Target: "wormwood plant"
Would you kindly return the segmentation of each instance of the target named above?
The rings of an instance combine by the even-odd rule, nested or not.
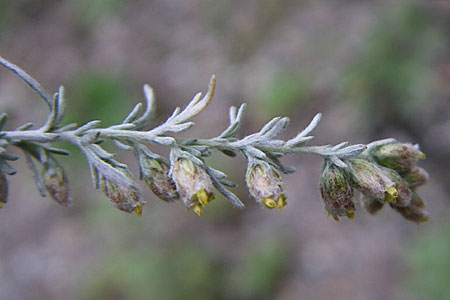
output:
[[[425,157],[417,145],[401,143],[391,138],[365,144],[349,145],[345,142],[335,145],[305,146],[314,137],[310,135],[321,119],[320,113],[315,116],[308,126],[291,139],[285,140],[279,139],[279,135],[285,130],[289,122],[288,117],[275,117],[263,126],[260,131],[241,138],[237,135],[247,105],[229,109],[229,126],[215,138],[178,138],[172,135],[187,130],[195,124],[190,119],[202,111],[211,101],[215,87],[215,76],[211,77],[208,91],[203,98],[201,93],[196,94],[184,109],[176,108],[166,121],[151,129],[147,129],[154,113],[154,95],[150,86],[144,85],[143,90],[146,102],[146,108],[140,103],[124,118],[123,123],[104,128],[99,127],[101,120],[94,120],[80,126],[76,124],[63,124],[65,94],[62,85],[52,98],[39,83],[19,67],[0,57],[0,64],[15,73],[39,95],[49,107],[49,113],[46,123],[39,128],[31,129],[33,124],[27,123],[11,131],[3,131],[8,116],[4,113],[0,116],[0,206],[7,202],[8,185],[5,175],[13,175],[17,172],[10,164],[19,158],[7,153],[7,146],[18,147],[33,174],[36,186],[42,197],[49,195],[58,203],[67,206],[71,203],[68,181],[65,172],[56,159],[56,155],[69,155],[66,150],[52,147],[52,143],[61,141],[73,144],[84,154],[90,169],[94,188],[102,190],[115,207],[123,211],[140,215],[145,202],[142,191],[131,175],[126,165],[114,159],[114,154],[107,152],[102,146],[102,142],[109,139],[120,149],[132,152],[138,161],[140,177],[161,200],[168,202],[180,200],[187,209],[201,216],[206,205],[214,199],[214,188],[228,199],[234,207],[244,208],[244,204],[228,189],[236,186],[226,179],[226,174],[208,165],[203,159],[215,151],[233,157],[240,153],[247,159],[246,183],[251,196],[264,208],[282,210],[287,204],[287,197],[284,192],[281,175],[295,172],[294,168],[282,164],[279,159],[286,154],[314,154],[323,157],[322,173],[319,186],[326,212],[338,221],[341,216],[353,218],[357,202],[354,198],[354,190],[359,191],[362,206],[373,215],[387,203],[407,219],[418,223],[428,220],[424,202],[416,193],[416,188],[427,181],[428,173],[416,165],[418,160]],[[168,159],[153,152],[150,147],[155,144],[171,147]]]

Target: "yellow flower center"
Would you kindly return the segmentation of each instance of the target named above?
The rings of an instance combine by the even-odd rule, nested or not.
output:
[[[398,191],[397,190],[394,186],[391,186],[387,188],[385,192],[385,200],[392,203],[396,203],[396,199],[398,195]]]
[[[203,206],[205,206],[209,201],[208,202],[209,198],[207,192],[206,193],[205,189],[200,189],[196,194],[196,198],[197,198],[199,203]]]
[[[287,197],[283,194],[282,194],[278,196],[277,201],[277,209],[278,207],[279,211],[282,211],[283,207],[287,205],[287,200],[286,202]]]
[[[275,200],[273,198],[269,197],[264,197],[266,198],[262,198],[261,201],[264,205],[266,208],[271,209],[275,208],[277,206],[277,202],[275,202]]]
[[[142,214],[142,206],[143,205],[139,204],[138,205],[134,207],[134,211],[137,216],[141,216]]]
[[[194,205],[192,208],[193,212],[199,216],[202,216],[203,210],[201,206],[199,205]]]
[[[353,219],[354,217],[354,211],[348,211],[347,210],[346,215],[349,219]]]

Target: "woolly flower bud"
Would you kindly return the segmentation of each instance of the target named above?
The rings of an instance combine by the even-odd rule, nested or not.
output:
[[[8,201],[7,196],[8,198],[8,183],[5,174],[2,172],[0,172],[0,208]]]
[[[418,145],[414,145],[406,143],[393,143],[391,144],[383,145],[375,148],[370,151],[370,153],[379,164],[389,168],[393,169],[399,173],[405,172],[412,168],[417,162],[420,159],[425,159],[425,154],[419,150]]]
[[[429,176],[426,170],[422,168],[415,166],[414,166],[407,172],[402,175],[402,176],[406,182],[408,182],[409,186],[412,188],[422,185],[428,181]]]
[[[101,187],[104,193],[109,199],[114,206],[120,210],[130,213],[135,212],[139,217],[142,213],[142,205],[145,203],[142,198],[142,193],[140,189],[134,185],[130,185],[120,184],[113,181],[109,179],[103,177],[101,181]]]
[[[425,204],[422,198],[421,198],[415,193],[414,192],[410,205],[406,207],[399,207],[393,206],[394,209],[402,215],[405,219],[418,223],[420,223],[428,221],[429,217],[429,213],[425,210]]]
[[[323,170],[319,186],[320,188],[321,195],[325,205],[325,210],[337,221],[339,221],[339,216],[346,216],[351,219],[354,217],[355,205],[352,199],[354,194],[353,189],[350,184],[346,175],[343,170],[333,165],[331,166],[326,166]]]
[[[44,185],[47,191],[50,195],[53,200],[64,206],[69,206],[71,203],[68,180],[66,176],[63,168],[53,159],[49,159],[43,164],[44,168],[42,174]]]
[[[395,200],[395,202],[393,202],[396,206],[403,207],[408,206],[410,203],[412,198],[413,192],[409,187],[408,183],[395,171],[391,169],[383,167],[380,167],[392,181],[396,184],[396,188],[398,192],[398,194]]]
[[[287,198],[283,191],[282,187],[283,183],[278,172],[273,167],[266,163],[254,163],[249,166],[246,175],[246,180],[247,186],[252,197],[266,208],[270,209],[277,208],[281,211],[287,203],[286,200]]]
[[[163,161],[143,156],[140,160],[140,166],[142,171],[142,175],[144,180],[155,195],[159,197],[162,201],[171,202],[178,199],[178,193],[176,189],[175,184],[172,179],[168,176],[169,168],[168,164]]]
[[[395,202],[398,195],[398,191],[395,187],[395,183],[375,164],[362,159],[353,159],[349,161],[351,173],[351,185],[361,191],[366,197],[378,200],[382,202],[386,200],[390,202]]]
[[[366,211],[373,215],[377,213],[380,209],[381,210],[384,205],[384,202],[381,202],[377,200],[369,198],[363,196],[362,203],[363,207],[367,210]]]
[[[180,198],[188,209],[192,209],[197,215],[201,216],[203,212],[203,208],[206,204],[214,199],[214,195],[212,192],[212,182],[210,177],[203,168],[188,159],[180,158],[172,165],[172,177],[178,191]]]

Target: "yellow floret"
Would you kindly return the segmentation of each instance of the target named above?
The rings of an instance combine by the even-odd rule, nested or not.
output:
[[[138,205],[134,207],[134,211],[137,216],[141,216],[142,214],[142,205],[138,204]]]
[[[275,208],[277,205],[277,204],[273,198],[269,197],[264,197],[266,198],[262,198],[261,201],[264,205],[266,208],[271,209]]]
[[[287,197],[283,194],[282,194],[278,197],[277,202],[277,207],[281,212],[283,208],[283,207],[287,205],[287,200],[286,202]]]
[[[192,209],[194,213],[198,215],[198,216],[202,216],[203,210],[201,206],[199,205],[194,205]]]
[[[398,191],[397,190],[394,186],[391,186],[387,188],[385,194],[385,200],[392,203],[396,203],[396,199],[398,195]]]

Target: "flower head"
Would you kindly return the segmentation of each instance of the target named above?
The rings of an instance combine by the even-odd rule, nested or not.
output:
[[[362,201],[361,201],[363,206],[366,210],[368,212],[373,215],[383,208],[384,204],[384,202],[381,202],[375,199],[368,198],[364,196],[362,196]]]
[[[3,204],[7,203],[8,199],[8,183],[5,174],[2,172],[0,172],[0,209],[3,205]]]
[[[375,164],[363,159],[351,159],[349,162],[351,177],[351,182],[352,186],[358,189],[367,197],[383,202],[386,200],[390,202],[395,202],[398,195],[395,183],[390,179],[388,175]]]
[[[429,217],[429,213],[425,210],[425,203],[422,198],[415,193],[414,193],[410,204],[406,207],[402,207],[392,206],[395,210],[401,214],[405,219],[418,223],[420,223],[428,221]]]
[[[418,187],[418,186],[422,185],[428,181],[429,176],[426,170],[422,168],[415,166],[413,166],[410,170],[403,174],[401,175],[404,179],[409,185],[412,188]]]
[[[50,158],[43,164],[44,166],[42,176],[45,187],[51,198],[60,204],[68,207],[71,203],[68,180],[65,173],[64,169],[58,164],[56,160]]]
[[[388,144],[377,147],[371,150],[370,153],[373,157],[379,164],[389,168],[393,169],[399,173],[407,172],[409,170],[416,164],[419,159],[425,159],[425,154],[419,150],[418,145],[414,145],[407,143],[391,143],[393,144]]]
[[[354,217],[355,205],[352,198],[354,194],[353,190],[345,173],[342,169],[333,165],[329,166],[327,165],[323,170],[319,186],[320,188],[321,195],[325,205],[325,210],[337,221],[339,220],[339,216],[346,216],[351,219]]]
[[[214,199],[214,195],[212,191],[212,182],[210,177],[203,168],[187,158],[178,158],[174,163],[172,167],[172,178],[175,183],[180,198],[187,208],[191,210],[198,215],[201,216],[203,212],[203,208],[206,204]]]
[[[162,200],[168,202],[176,201],[179,197],[178,193],[176,189],[174,181],[170,178],[168,174],[169,170],[169,165],[162,160],[151,158],[147,156],[142,155],[139,161],[143,179],[147,184],[154,194]]]
[[[275,168],[264,162],[257,162],[250,165],[247,170],[246,177],[247,186],[252,197],[266,208],[270,209],[277,208],[281,211],[283,207],[287,204],[286,200],[287,198],[283,191],[283,183],[279,173]]]
[[[107,178],[102,177],[101,182],[101,187],[104,193],[109,199],[114,206],[120,210],[130,213],[135,212],[139,217],[142,213],[142,206],[145,202],[142,198],[142,193],[140,189],[136,186],[132,184],[128,185],[123,183],[119,183]]]

